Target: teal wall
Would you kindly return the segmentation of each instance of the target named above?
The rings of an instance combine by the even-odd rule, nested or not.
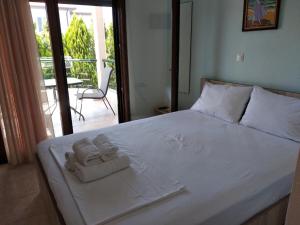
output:
[[[243,13],[243,0],[194,0],[192,50],[191,75],[191,91],[189,95],[180,94],[179,99],[180,108],[185,108],[190,107],[195,100],[199,97],[200,87],[200,77],[207,77],[230,81],[253,84],[290,91],[300,92],[300,0],[282,0],[279,28],[278,30],[245,32],[241,32]],[[244,63],[236,62],[236,54],[244,51],[245,57]]]

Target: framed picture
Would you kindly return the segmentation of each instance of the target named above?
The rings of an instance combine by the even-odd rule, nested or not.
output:
[[[280,0],[244,0],[243,26],[243,31],[251,31],[260,30],[277,29],[278,27],[279,16],[280,6]]]

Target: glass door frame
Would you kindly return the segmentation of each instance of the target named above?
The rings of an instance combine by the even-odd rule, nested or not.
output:
[[[69,97],[67,80],[67,76],[66,72],[64,52],[63,47],[61,30],[59,14],[58,1],[56,0],[46,0],[46,8],[48,20],[50,36],[52,51],[54,65],[56,82],[59,101],[60,108],[61,120],[63,135],[73,134],[73,129],[71,113]]]
[[[180,0],[172,0],[172,58],[171,79],[171,111],[173,112],[178,111],[178,98],[179,78],[179,60],[180,30]]]
[[[71,115],[66,72],[64,58],[63,46],[58,5],[59,3],[68,4],[77,4],[99,6],[111,6],[113,11],[113,26],[114,32],[115,54],[115,63],[117,83],[118,109],[119,123],[130,121],[130,110],[129,87],[128,65],[127,44],[126,19],[126,15],[125,0],[29,0],[33,2],[45,2],[48,19],[52,49],[57,86],[60,108],[63,135],[73,134],[73,128]]]
[[[126,13],[125,0],[30,0],[37,2],[46,2],[50,6],[57,5],[51,10],[50,14],[56,14],[57,20],[59,19],[58,10],[58,3],[73,4],[83,4],[103,6],[112,6],[113,12],[113,21],[114,33],[115,49],[116,69],[117,83],[118,103],[119,123],[126,122],[131,120],[130,106],[129,85],[128,64],[127,43],[126,20]],[[179,45],[180,13],[180,0],[172,0],[172,57],[171,80],[171,111],[178,111],[178,84],[179,62]],[[60,103],[61,109],[65,109],[61,114],[62,121],[63,133],[65,135],[73,133],[71,116],[70,112],[68,95],[66,95],[67,91],[67,83],[66,78],[61,78],[60,84],[58,84],[58,91],[60,95],[64,95],[68,97],[59,97],[65,99]],[[64,66],[63,57],[60,57],[61,59],[56,60],[59,67],[65,67]],[[57,33],[53,32],[57,40],[62,44],[61,38],[57,37],[62,35]],[[53,26],[60,26],[59,21],[57,21]],[[59,70],[61,71],[65,69],[63,68]]]

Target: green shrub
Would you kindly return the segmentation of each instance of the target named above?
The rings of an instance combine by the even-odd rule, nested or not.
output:
[[[67,30],[65,35],[63,37],[64,53],[67,58],[69,56],[73,59],[95,59],[95,42],[94,38],[93,31],[88,29],[82,18],[74,14],[72,17],[70,25]],[[67,75],[81,79],[88,79],[91,81],[88,83],[96,87],[97,87],[97,73],[96,62],[82,62],[72,62],[70,68],[67,68]],[[115,57],[114,40],[113,25],[112,23],[105,27],[105,42],[107,55],[107,59],[105,60],[105,64],[113,69],[113,73],[110,82],[109,87],[113,89],[117,88],[115,68]],[[40,33],[36,33],[36,39],[38,47],[38,51],[41,58],[48,57],[52,57],[52,53],[49,30],[48,24],[46,23],[42,32]],[[52,67],[48,66],[42,68],[44,79],[54,78],[54,68],[52,63]]]
[[[94,38],[92,32],[88,30],[88,29],[82,18],[74,14],[71,21],[70,25],[67,30],[64,36],[64,50],[65,56],[69,56],[74,59],[95,59],[95,49]],[[96,63],[84,62],[72,62],[72,64],[69,75],[81,79],[90,79],[93,86],[97,86],[97,76]]]
[[[107,56],[107,60],[105,61],[106,65],[112,68],[113,70],[109,86],[110,88],[115,89],[117,88],[116,76],[115,67],[115,59],[114,42],[114,38],[113,25],[111,22],[109,25],[105,27],[105,40]]]
[[[49,28],[47,24],[44,24],[43,27],[43,31],[40,33],[36,33],[36,40],[37,42],[39,55],[42,57],[51,57],[52,55],[51,44],[49,34]]]
[[[46,22],[43,26],[43,31],[40,33],[35,33],[38,50],[39,55],[41,58],[46,57],[52,57],[52,52],[50,39],[49,32],[49,28],[47,23]],[[49,79],[54,78],[54,70],[53,66],[51,67],[42,67],[42,71],[44,79]],[[36,26],[35,23],[34,26]]]

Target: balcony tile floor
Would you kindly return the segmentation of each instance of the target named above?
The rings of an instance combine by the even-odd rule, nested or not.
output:
[[[97,100],[87,99],[83,100],[82,114],[84,115],[85,121],[82,120],[82,117],[79,121],[79,115],[72,111],[72,117],[73,127],[74,133],[77,133],[106,127],[118,124],[118,114],[117,116],[118,111],[117,94],[115,90],[109,88],[107,95],[107,97],[113,108],[116,114],[115,116],[111,110],[106,108],[102,100]],[[58,105],[52,116],[52,121],[54,129],[55,137],[62,136],[62,132],[60,120],[60,110]],[[70,88],[69,91],[70,106],[75,107],[77,102],[77,109],[79,112],[80,106],[80,100],[77,101],[76,95],[77,91],[77,88]],[[50,107],[54,102],[53,94],[52,90],[47,90],[48,99]],[[83,88],[78,91],[82,92]]]

